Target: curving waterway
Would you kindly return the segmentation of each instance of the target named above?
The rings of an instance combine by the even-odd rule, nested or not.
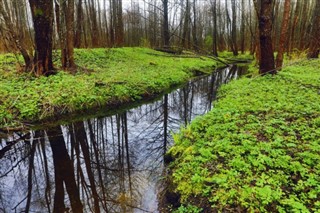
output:
[[[19,132],[0,135],[0,213],[23,212],[109,212],[158,212],[158,195],[164,167],[164,154],[173,143],[172,134],[187,124],[195,117],[206,113],[213,107],[212,103],[215,99],[217,90],[221,85],[245,73],[245,68],[233,67],[217,70],[210,75],[196,78],[189,82],[184,86],[165,95],[152,103],[146,104],[106,117],[100,117],[35,131]]]

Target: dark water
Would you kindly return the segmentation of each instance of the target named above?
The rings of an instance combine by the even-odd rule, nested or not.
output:
[[[186,86],[165,95],[160,99],[150,104],[146,104],[108,117],[101,117],[42,130],[23,132],[18,132],[0,136],[0,185],[0,212],[67,212],[158,212],[158,193],[161,176],[164,166],[164,154],[173,143],[171,133],[190,122],[195,116],[204,114],[212,108],[212,102],[216,97],[216,91],[220,85],[242,74],[245,70],[235,67],[220,70],[209,76],[199,78],[189,82]]]

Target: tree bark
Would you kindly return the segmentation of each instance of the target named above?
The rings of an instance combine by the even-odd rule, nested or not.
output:
[[[261,2],[258,14],[259,26],[260,51],[261,56],[260,58],[259,69],[259,73],[263,75],[270,73],[271,74],[276,74],[274,57],[273,53],[272,40],[271,36],[272,32],[272,6],[273,0],[261,0]]]
[[[116,40],[116,46],[118,47],[122,47],[124,44],[124,30],[122,12],[122,0],[116,0],[117,4],[116,5],[116,30],[115,36]]]
[[[67,5],[67,11],[65,11],[66,17],[66,47],[67,56],[66,58],[67,60],[66,67],[64,68],[73,69],[76,67],[74,60],[74,0],[68,0]]]
[[[217,43],[218,38],[217,27],[217,0],[213,0],[212,5],[213,21],[213,47],[212,52],[214,56],[218,56]]]
[[[231,1],[232,13],[232,26],[231,31],[232,37],[231,35],[231,40],[233,55],[236,56],[238,55],[237,37],[237,25],[236,4],[235,0],[233,0]]]
[[[169,27],[168,10],[168,0],[162,0],[163,6],[163,27],[162,25],[163,29],[163,45],[167,47],[171,46],[170,45],[170,38]]]
[[[320,45],[320,0],[316,0],[316,5],[313,12],[312,22],[311,39],[307,56],[309,58],[317,58],[319,57]]]
[[[82,0],[78,0],[77,7],[77,12],[76,25],[76,29],[74,41],[74,47],[79,48],[81,47],[81,37],[83,25],[83,13],[82,4]]]
[[[290,8],[291,0],[285,0],[283,18],[281,26],[281,31],[279,43],[279,47],[276,60],[276,66],[277,70],[280,70],[282,66],[283,62],[283,55],[286,41],[288,38],[288,28],[290,13]]]
[[[33,63],[34,67],[33,70],[36,76],[46,75],[50,75],[54,69],[52,59],[52,44],[53,22],[53,1],[51,0],[46,1],[42,0],[41,1],[33,0],[29,0],[32,16],[34,26],[35,36],[35,54]]]

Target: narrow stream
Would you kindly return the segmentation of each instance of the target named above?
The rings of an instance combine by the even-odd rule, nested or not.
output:
[[[220,85],[243,74],[245,69],[235,66],[219,70],[208,76],[198,78],[188,83],[183,87],[176,90],[149,104],[145,104],[118,114],[106,117],[100,117],[37,131],[17,132],[6,135],[0,135],[0,212],[53,212],[54,208],[58,212],[81,212],[82,206],[84,212],[158,212],[158,196],[159,182],[164,166],[164,155],[173,142],[171,134],[178,131],[180,127],[189,123],[195,116],[204,114],[212,108],[212,102],[216,97],[216,92]]]

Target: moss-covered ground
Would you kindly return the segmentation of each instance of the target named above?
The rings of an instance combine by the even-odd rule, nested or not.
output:
[[[242,79],[233,81],[220,89],[218,101],[214,105],[214,109],[207,114],[197,118],[188,126],[182,129],[179,134],[174,135],[175,144],[169,152],[174,158],[171,168],[173,173],[170,178],[181,197],[181,207],[175,212],[320,212],[320,60],[303,60],[302,62],[286,67],[278,75]]]
[[[145,48],[119,48],[117,49],[81,49],[75,51],[76,64],[80,67],[76,73],[69,73],[64,71],[60,71],[55,75],[37,78],[29,74],[18,72],[17,60],[15,56],[11,54],[6,54],[0,55],[0,128],[19,126],[23,123],[42,120],[53,116],[57,116],[74,112],[80,112],[86,109],[91,109],[103,106],[113,106],[135,101],[161,92],[175,85],[181,84],[186,81],[198,71],[214,70],[211,68],[222,65],[211,59],[203,57],[183,56],[177,57]],[[59,53],[55,52],[55,66],[59,68]]]

